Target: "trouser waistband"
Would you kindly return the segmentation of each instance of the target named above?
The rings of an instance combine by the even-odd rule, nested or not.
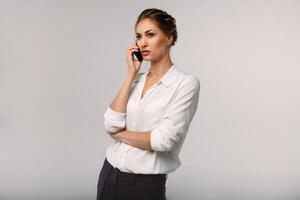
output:
[[[121,171],[119,168],[115,167],[114,167],[109,163],[107,159],[105,159],[104,164],[105,165],[107,165],[112,171],[112,173],[117,174],[120,176],[126,177],[130,178],[130,177],[147,179],[160,178],[167,178],[167,174],[138,174],[126,172]]]

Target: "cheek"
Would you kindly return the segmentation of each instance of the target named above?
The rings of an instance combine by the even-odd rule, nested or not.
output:
[[[161,57],[164,53],[165,48],[164,47],[164,40],[162,38],[158,37],[157,38],[153,38],[153,40],[151,42],[151,47],[153,51],[153,55],[152,53],[153,58],[157,58]]]
[[[164,50],[164,44],[162,40],[157,40],[155,44],[155,48],[156,54],[161,54]]]
[[[153,38],[152,45],[153,43],[153,47],[157,48],[155,49],[162,48],[164,44],[164,43],[163,39],[160,37],[155,37],[157,38]]]

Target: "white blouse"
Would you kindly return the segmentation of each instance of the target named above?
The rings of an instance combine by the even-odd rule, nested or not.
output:
[[[183,72],[173,64],[170,68],[157,83],[153,85],[147,90],[142,99],[141,97],[147,75],[150,71],[150,68],[144,72],[139,72],[131,86],[131,92],[127,104],[126,113],[119,112],[112,110],[109,106],[104,114],[104,123],[107,134],[109,132],[114,133],[124,129],[132,131],[151,131],[151,146],[153,150],[146,150],[134,147],[122,142],[115,140],[111,143],[106,152],[106,159],[114,166],[125,172],[140,174],[166,174],[175,171],[181,164],[179,154],[191,122],[194,116],[198,106],[200,87],[200,81],[194,76],[188,75]]]

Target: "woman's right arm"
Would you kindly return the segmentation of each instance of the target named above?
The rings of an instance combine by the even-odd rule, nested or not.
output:
[[[124,129],[126,124],[126,111],[127,103],[129,98],[131,86],[135,78],[138,73],[141,66],[141,62],[138,61],[133,59],[133,53],[134,51],[138,51],[138,46],[137,48],[136,44],[132,44],[126,49],[126,53],[128,68],[128,70],[124,80],[116,96],[104,114],[104,124],[107,131],[107,132],[111,133],[115,133],[119,131]]]
[[[127,73],[127,76],[126,74],[125,79],[122,84],[116,96],[110,105],[110,108],[115,111],[125,113],[126,111],[127,103],[129,98],[130,90],[132,84],[136,76],[135,74],[131,73]]]

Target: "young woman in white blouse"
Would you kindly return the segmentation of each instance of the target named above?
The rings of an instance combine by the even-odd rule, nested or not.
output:
[[[112,137],[113,141],[106,151],[106,157],[98,179],[97,200],[166,200],[166,184],[167,174],[176,170],[181,165],[179,154],[191,122],[197,109],[200,87],[200,81],[194,76],[185,74],[171,61],[170,50],[177,40],[177,30],[174,18],[164,11],[154,8],[143,10],[139,16],[135,25],[136,42],[128,47],[126,51],[128,70],[124,80],[115,98],[104,113],[104,123],[107,135]],[[151,62],[151,68],[144,72],[140,72],[141,62],[133,58],[133,53],[138,51],[138,47],[142,51],[143,59]]]

